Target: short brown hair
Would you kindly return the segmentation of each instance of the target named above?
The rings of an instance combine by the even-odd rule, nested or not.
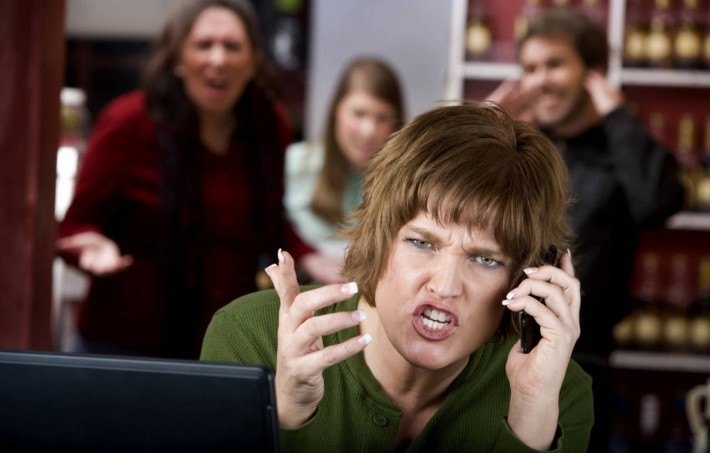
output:
[[[421,115],[392,136],[378,155],[369,163],[365,173],[363,203],[351,216],[355,226],[342,233],[351,241],[346,257],[343,275],[358,283],[362,295],[369,304],[375,305],[375,290],[387,263],[393,241],[400,228],[421,212],[429,213],[435,220],[462,224],[470,228],[491,231],[503,250],[513,261],[510,279],[512,284],[519,278],[524,267],[541,262],[547,250],[552,246],[564,251],[571,238],[571,229],[567,215],[568,199],[568,176],[565,164],[551,142],[531,125],[513,119],[502,109],[492,104],[469,104],[461,106],[439,107]]]
[[[579,10],[567,7],[556,7],[549,10],[531,22],[526,32],[520,39],[517,46],[518,52],[527,41],[532,38],[542,38],[555,40],[564,39],[570,43],[586,68],[597,68],[605,73],[608,67],[609,49],[606,32],[603,26],[598,22],[592,19]]]

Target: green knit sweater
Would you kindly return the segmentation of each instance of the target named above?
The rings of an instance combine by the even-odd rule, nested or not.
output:
[[[452,384],[448,396],[420,434],[402,452],[523,452],[534,451],[520,442],[509,429],[506,420],[510,394],[509,384],[504,369],[508,353],[514,340],[504,342],[489,342],[474,353],[466,367]],[[281,444],[284,452],[396,452],[395,440],[402,417],[399,409],[390,401],[369,369],[361,353],[324,371],[325,393],[314,416],[299,429],[280,429]],[[275,371],[279,300],[273,289],[248,295],[238,299],[218,311],[213,318],[204,338],[201,360],[263,364]],[[591,380],[575,362],[569,365],[560,396],[560,412],[557,436],[553,451],[578,453],[585,452],[593,422]],[[358,334],[356,327],[323,337],[325,346],[341,342]],[[327,308],[323,312],[356,309],[357,295],[350,299]]]

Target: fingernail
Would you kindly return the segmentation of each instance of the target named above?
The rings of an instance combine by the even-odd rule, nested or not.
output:
[[[280,249],[279,247],[277,254],[278,259],[279,263],[283,263],[284,262],[284,258],[281,247]]]
[[[538,271],[538,268],[534,267],[528,267],[530,268],[526,268],[522,271],[527,275],[529,275]]]
[[[509,300],[515,297],[515,292],[516,291],[512,290],[506,295],[506,299]]]
[[[572,257],[572,253],[570,249],[568,248],[567,247],[567,252],[570,257],[571,259]]]
[[[369,334],[365,334],[358,339],[358,342],[362,345],[367,345],[371,343],[372,339],[371,335]]]
[[[510,300],[506,300],[508,299],[502,301],[502,305],[507,306],[510,302]]]
[[[357,283],[355,282],[351,282],[341,286],[341,292],[351,295],[356,294],[358,291]]]
[[[352,312],[352,316],[353,320],[359,322],[366,319],[367,317],[366,311],[361,309]]]
[[[271,277],[270,270],[275,267],[277,267],[277,265],[275,264],[273,264],[264,269],[264,270],[267,274],[270,278]]]

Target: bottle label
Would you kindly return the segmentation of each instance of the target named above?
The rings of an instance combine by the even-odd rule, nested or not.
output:
[[[645,37],[643,33],[639,30],[632,30],[628,32],[625,43],[625,54],[628,59],[637,60],[641,60],[644,56],[644,45]]]
[[[492,39],[490,30],[483,26],[474,24],[468,27],[466,41],[466,47],[469,53],[473,55],[482,55],[487,52],[491,45]]]
[[[648,35],[646,43],[646,54],[649,60],[658,61],[666,59],[671,56],[671,42],[667,33],[659,32],[653,32]]]
[[[701,56],[702,46],[700,36],[692,30],[683,30],[678,32],[675,42],[675,52],[678,57],[688,59],[696,59]]]

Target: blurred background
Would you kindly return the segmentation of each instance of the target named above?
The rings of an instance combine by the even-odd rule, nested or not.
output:
[[[514,59],[515,36],[530,18],[552,4],[567,4],[586,9],[607,26],[611,50],[608,79],[623,90],[632,108],[683,165],[683,179],[689,194],[684,211],[670,219],[664,228],[650,230],[644,235],[634,271],[635,312],[616,331],[618,349],[612,356],[618,390],[618,419],[614,421],[616,451],[690,451],[692,428],[687,420],[684,394],[710,377],[710,106],[710,0],[509,0],[255,0],[296,138],[317,138],[338,73],[353,56],[367,54],[385,58],[402,77],[409,119],[443,101],[482,98],[502,81],[519,74]],[[73,181],[94,116],[108,101],[137,87],[153,40],[165,17],[183,0],[4,0],[0,5],[0,65],[6,73],[0,88],[0,289],[0,348],[62,350],[73,327],[73,315],[86,287],[83,276],[54,258],[54,228],[71,200]],[[668,54],[644,53],[644,40],[657,38],[659,33],[672,43]],[[695,53],[684,52],[681,38],[688,38]],[[701,408],[710,417],[707,401]]]

